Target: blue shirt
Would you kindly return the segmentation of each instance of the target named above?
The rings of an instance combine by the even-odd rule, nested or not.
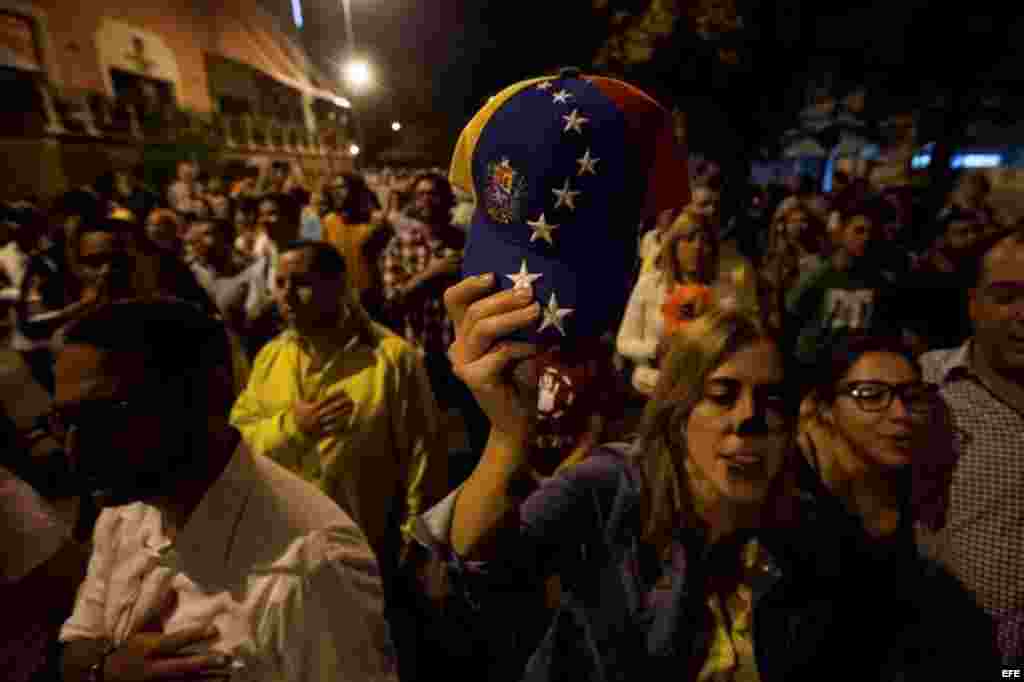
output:
[[[300,234],[301,239],[306,240],[313,240],[318,241],[322,239],[322,227],[320,218],[316,213],[305,211],[303,213]]]

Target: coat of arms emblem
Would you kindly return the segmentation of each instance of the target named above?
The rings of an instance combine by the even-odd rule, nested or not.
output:
[[[485,202],[488,215],[497,222],[505,224],[522,221],[526,186],[526,181],[510,164],[509,159],[505,158],[498,162],[493,162],[488,165],[488,182]]]

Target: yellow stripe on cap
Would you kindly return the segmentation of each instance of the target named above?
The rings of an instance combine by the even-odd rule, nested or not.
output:
[[[558,76],[546,76],[519,82],[506,88],[490,99],[486,105],[476,113],[463,130],[455,146],[449,172],[449,180],[453,186],[472,194],[476,202],[475,185],[472,175],[472,165],[473,153],[480,135],[494,113],[510,98],[530,86],[556,78]]]

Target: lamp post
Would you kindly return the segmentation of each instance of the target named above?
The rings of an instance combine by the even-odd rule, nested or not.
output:
[[[354,159],[359,153],[360,145],[362,141],[361,124],[356,106],[357,96],[372,86],[373,78],[372,70],[369,62],[356,56],[356,48],[351,7],[351,0],[340,0],[343,11],[346,33],[346,50],[347,56],[343,69],[344,79],[352,95],[350,111],[353,123],[354,142],[350,147],[350,154]]]

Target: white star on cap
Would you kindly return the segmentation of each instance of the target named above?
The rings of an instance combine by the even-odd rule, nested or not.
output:
[[[575,210],[575,199],[582,191],[572,191],[570,188],[570,180],[566,179],[564,186],[560,189],[553,189],[552,191],[557,197],[555,208],[566,206],[571,210]]]
[[[565,317],[574,312],[574,309],[560,309],[557,300],[555,293],[553,292],[547,306],[543,312],[543,321],[538,331],[543,331],[549,327],[555,327],[563,336],[567,335],[563,326],[563,321]]]
[[[573,96],[571,93],[563,88],[563,89],[553,95],[553,101],[556,103],[567,103],[567,100]]]
[[[585,153],[586,154],[575,162],[581,166],[577,176],[581,176],[587,173],[596,174],[595,165],[601,159],[590,157],[590,149],[588,148]]]
[[[549,81],[544,81],[537,86],[537,89],[542,90],[547,90],[551,88],[553,84]]]
[[[539,238],[546,240],[549,244],[553,244],[552,234],[553,230],[558,228],[558,225],[548,225],[543,212],[537,221],[527,221],[527,225],[535,229],[530,239],[531,243]]]
[[[566,126],[563,132],[568,132],[571,130],[582,134],[582,129],[581,127],[583,123],[589,122],[589,119],[580,115],[578,109],[574,109],[571,113],[572,114],[561,117],[566,121]]]
[[[507,274],[506,277],[510,279],[514,284],[513,289],[529,289],[534,281],[542,277],[542,274],[532,274],[528,272],[525,257],[522,261],[520,272],[513,274]]]

